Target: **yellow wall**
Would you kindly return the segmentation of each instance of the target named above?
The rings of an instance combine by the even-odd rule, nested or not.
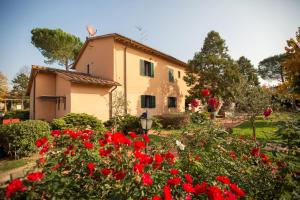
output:
[[[185,108],[185,97],[188,89],[183,78],[185,75],[185,68],[174,64],[159,57],[137,50],[127,47],[127,51],[126,55],[127,59],[127,99],[129,103],[128,112],[133,115],[139,115],[146,111],[146,109],[141,107],[141,103],[140,101],[141,95],[151,95],[156,96],[156,108],[147,108],[148,113],[149,112],[153,115],[159,115],[171,112],[184,112]],[[114,80],[122,84],[118,89],[119,91],[123,91],[124,83],[124,48],[125,46],[119,43],[115,43],[114,48]],[[154,63],[154,78],[140,75],[140,59],[146,60]],[[177,108],[168,108],[167,101],[167,97],[172,97],[177,97]],[[174,83],[169,82],[168,77],[168,70],[169,68],[174,70],[174,76],[175,80]],[[178,79],[178,71],[180,71],[181,76]]]
[[[36,94],[35,109],[35,119],[50,121],[54,118],[55,118],[56,114],[55,109],[56,111],[56,104],[55,100],[50,100],[40,99],[40,96],[54,96],[56,92],[56,75],[52,74],[50,74],[38,73],[36,77],[36,91],[35,96]],[[33,91],[31,94],[33,95]]]
[[[110,80],[113,80],[113,38],[101,38],[101,39],[90,41],[84,51],[77,63],[76,67],[76,71],[80,72],[87,73],[87,66],[89,63],[90,67],[90,74]]]
[[[71,83],[62,78],[58,76],[56,76],[56,96],[65,96],[66,98],[66,109],[64,109],[64,104],[62,100],[61,100],[60,104],[60,108],[59,109],[57,105],[56,107],[56,118],[58,118],[62,117],[70,112],[71,108]]]
[[[71,112],[76,113],[85,113],[93,115],[100,119],[104,121],[109,119],[109,88],[107,88],[96,86],[87,85],[79,84],[72,84],[71,87]]]

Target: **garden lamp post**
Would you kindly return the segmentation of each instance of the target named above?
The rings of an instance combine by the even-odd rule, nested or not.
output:
[[[152,126],[153,121],[150,114],[147,111],[143,113],[140,118],[141,125],[144,132],[145,133],[147,134],[148,130],[150,130]]]

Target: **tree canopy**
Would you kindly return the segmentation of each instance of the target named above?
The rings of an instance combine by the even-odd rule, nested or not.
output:
[[[262,79],[273,80],[281,81],[283,83],[285,80],[286,75],[284,71],[283,64],[284,59],[285,61],[286,55],[287,54],[281,54],[277,55],[266,58],[259,63],[258,68],[258,72]]]
[[[67,33],[60,29],[54,29],[54,30],[46,28],[36,28],[31,30],[32,36],[31,41],[34,46],[37,47],[44,57],[46,58],[45,63],[51,64],[57,61],[59,65],[64,66],[68,71],[69,67],[76,58],[83,44],[80,40],[80,38],[68,33]]]
[[[251,61],[245,57],[243,56],[241,56],[237,61],[237,62],[239,66],[240,72],[245,78],[249,84],[254,85],[259,85],[258,74],[257,76],[257,71],[251,63]]]
[[[0,71],[0,100],[6,95],[8,91],[8,87],[7,80],[6,76]]]
[[[12,81],[13,85],[13,89],[11,90],[11,94],[16,97],[22,97],[26,96],[26,92],[29,80],[29,73],[25,70],[21,70],[15,77]]]
[[[228,49],[225,43],[225,40],[221,38],[218,32],[210,31],[204,41],[203,47],[200,52],[195,53],[194,58],[188,62],[188,71],[186,76],[184,79],[190,88],[189,93],[191,98],[199,98],[200,96],[199,91],[204,88],[210,88],[215,95],[220,96],[225,99],[234,99],[234,91],[235,85],[239,83],[240,77],[242,79],[238,64],[228,55]]]

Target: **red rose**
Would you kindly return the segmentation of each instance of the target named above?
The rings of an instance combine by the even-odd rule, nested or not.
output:
[[[152,197],[152,200],[162,200],[160,196],[156,195]]]
[[[216,200],[221,200],[223,199],[222,190],[216,186],[210,186],[210,188],[209,186],[207,190],[207,194],[209,198],[209,199]]]
[[[259,156],[260,152],[260,148],[253,148],[251,151],[251,155],[256,157]]]
[[[134,132],[128,132],[128,135],[133,139],[137,137],[137,134]]]
[[[199,101],[197,99],[193,99],[191,103],[192,107],[196,107],[195,108],[199,106]]]
[[[27,175],[27,180],[30,181],[37,181],[43,178],[44,176],[45,175],[41,172],[35,172],[31,173]]]
[[[153,181],[150,175],[151,174],[145,173],[142,175],[142,179],[143,185],[148,185],[149,186],[153,184]]]
[[[263,162],[266,164],[269,162],[270,162],[268,158],[265,154],[261,153],[260,156],[261,157]]]
[[[62,163],[59,163],[57,164],[53,167],[50,169],[55,170],[61,167]]]
[[[143,134],[142,137],[143,137],[146,144],[148,144],[150,141],[150,139],[148,135],[147,134]]]
[[[115,171],[113,172],[113,176],[114,176],[116,180],[121,180],[125,177],[126,173],[126,171]]]
[[[50,143],[46,143],[42,148],[39,153],[40,154],[47,153],[49,149]]]
[[[95,169],[95,164],[93,162],[89,162],[88,164],[87,162],[87,167],[89,170],[89,175],[87,176],[92,176],[92,174]]]
[[[45,137],[38,139],[36,142],[36,146],[39,147],[43,146],[48,140],[46,137]]]
[[[192,184],[193,180],[193,178],[188,174],[186,174],[184,175],[187,182]]]
[[[137,172],[139,174],[143,173],[144,167],[146,167],[142,164],[136,163],[138,164],[135,164],[133,168],[134,172]]]
[[[198,155],[196,155],[195,158],[196,161],[199,161],[200,160],[200,156]]]
[[[54,138],[55,135],[60,136],[60,131],[58,130],[53,130],[52,129],[51,134]]]
[[[19,179],[14,179],[6,188],[6,197],[10,198],[8,197],[12,196],[10,195],[16,193],[18,191],[22,191],[23,193],[26,189],[26,188],[23,184],[23,182]]]
[[[101,171],[102,174],[106,176],[110,174],[111,170],[107,168],[103,168]]]
[[[202,89],[201,91],[201,95],[205,97],[210,95],[210,91],[207,89]]]
[[[138,150],[142,149],[146,148],[146,146],[144,142],[142,141],[135,141],[137,142],[133,142],[133,146],[136,151],[140,151]]]
[[[207,185],[205,181],[204,180],[201,184],[200,186],[200,184],[196,184],[194,188],[195,190],[195,194],[198,195],[204,193],[205,193],[206,189],[206,185]]]
[[[237,157],[234,151],[230,151],[229,156],[230,154],[230,158],[231,156],[235,161],[237,158]]]
[[[164,199],[167,200],[172,200],[171,189],[170,191],[170,186],[166,185],[165,187],[164,185]]]
[[[88,149],[92,149],[93,147],[93,143],[92,143],[85,141],[83,143],[86,148]]]
[[[232,191],[237,195],[242,197],[245,196],[245,192],[240,188],[236,185],[235,184],[231,184],[229,185],[231,190]]]
[[[99,149],[99,151],[100,156],[103,156],[101,157],[109,155],[111,152],[111,150],[109,149],[106,150],[105,148],[103,148]]]
[[[174,178],[171,178],[166,182],[170,185],[179,185],[181,180],[179,177],[172,177]]]
[[[230,184],[230,179],[226,176],[218,176],[217,175],[216,180],[221,182],[225,184]]]
[[[156,154],[155,153],[154,158],[156,164],[161,164],[163,160],[162,156],[160,154]]]
[[[183,183],[182,185],[184,190],[188,193],[194,193],[195,191],[195,189],[194,189],[192,184],[188,183]]]
[[[175,175],[179,173],[180,172],[176,169],[171,169],[170,172],[171,174]]]

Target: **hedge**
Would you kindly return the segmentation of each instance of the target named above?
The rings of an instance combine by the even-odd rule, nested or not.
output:
[[[17,110],[15,111],[11,111],[5,114],[4,119],[15,118],[17,118],[23,121],[26,120],[30,119],[29,118],[29,110]]]
[[[171,114],[166,114],[159,116],[156,117],[159,118],[161,123],[163,127],[163,128],[178,129],[179,129],[186,126],[190,123],[190,117],[188,113],[169,113]]]
[[[26,120],[28,121],[23,121],[16,123],[6,124],[0,125],[0,146],[3,148],[5,152],[16,157],[22,157],[30,155],[30,153],[36,152],[37,148],[35,146],[35,141],[39,138],[43,136],[49,135],[50,127],[48,123],[43,121],[37,120]]]

